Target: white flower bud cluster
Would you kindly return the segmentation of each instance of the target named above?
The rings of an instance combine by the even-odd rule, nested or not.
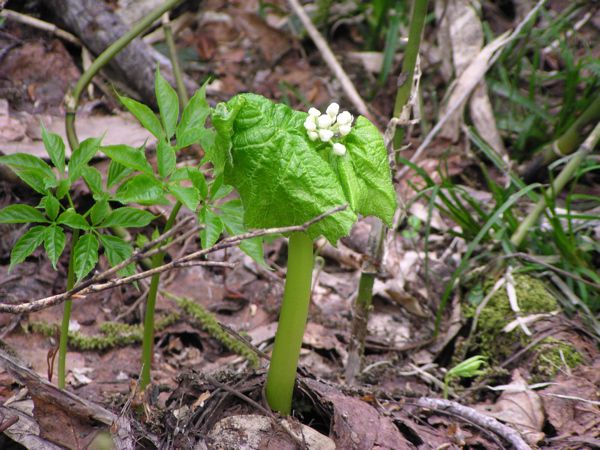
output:
[[[343,137],[350,133],[352,124],[354,117],[347,111],[339,112],[340,106],[334,102],[327,107],[325,114],[322,114],[318,109],[311,107],[308,112],[308,116],[304,122],[304,126],[307,131],[309,138],[313,141],[318,139],[323,142],[332,142],[332,143],[334,155],[342,156],[346,154],[346,147],[340,143],[331,141],[337,137]]]

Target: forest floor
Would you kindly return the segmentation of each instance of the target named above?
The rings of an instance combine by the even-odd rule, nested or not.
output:
[[[488,262],[502,252],[490,243],[479,245],[475,252],[489,257],[486,263],[473,260],[442,314],[440,335],[434,338],[435,318],[443,295],[470,242],[460,237],[460,226],[415,193],[424,183],[413,171],[395,179],[401,209],[385,242],[385,255],[369,319],[364,363],[354,385],[345,380],[354,299],[373,219],[362,218],[336,249],[324,241],[316,242],[320,257],[313,276],[312,302],[302,350],[294,421],[285,426],[268,410],[262,394],[267,358],[274,338],[283,289],[287,248],[284,238],[270,241],[264,249],[269,271],[235,248],[214,254],[212,259],[235,263],[232,269],[189,267],[163,274],[158,304],[152,387],[140,395],[135,385],[140,373],[141,329],[148,282],[96,293],[74,301],[71,328],[74,333],[67,359],[69,398],[42,381],[56,382],[54,363],[63,305],[28,314],[0,314],[0,335],[4,370],[0,370],[0,448],[111,448],[102,432],[111,431],[120,448],[391,448],[508,448],[511,433],[519,433],[532,448],[600,448],[600,338],[583,315],[564,309],[561,294],[535,273],[506,274],[506,268]],[[242,92],[254,92],[305,111],[312,105],[322,108],[334,100],[353,112],[340,84],[282,0],[258,14],[263,2],[206,0],[195,10],[184,8],[174,16],[178,48],[186,75],[199,86],[211,75],[207,95],[211,105]],[[45,157],[39,123],[64,136],[64,97],[81,74],[81,49],[46,32],[8,18],[0,24],[0,155],[24,152]],[[392,113],[401,58],[394,61],[386,83],[377,87],[379,52],[365,52],[364,16],[336,5],[318,25],[383,131]],[[63,255],[55,271],[41,249],[9,272],[10,251],[25,227],[0,224],[0,302],[14,304],[65,292],[68,255]],[[457,124],[457,136],[436,136],[417,163],[437,182],[448,179],[465,187],[482,206],[493,202],[464,129]],[[148,139],[149,160],[155,164],[152,137],[121,109],[111,90],[94,86],[81,105],[76,124],[80,139],[105,133],[104,142],[140,146]],[[444,50],[432,25],[427,25],[422,46],[421,79],[439,98],[424,98],[421,114],[427,124],[409,126],[402,157],[409,159],[436,121],[437,107],[452,81],[444,72]],[[230,349],[196,317],[182,310],[175,297],[198,303],[236,339],[246,339],[258,352],[258,368]],[[446,370],[477,353],[487,357],[483,375],[450,382],[449,403],[441,401]],[[15,203],[38,204],[37,194],[0,171],[0,208]],[[494,36],[513,29],[524,16],[486,3],[482,15]],[[596,6],[588,7],[593,16],[577,31],[598,54],[599,23]],[[48,21],[55,20],[40,2],[9,2],[6,6]],[[168,250],[171,259],[199,248],[197,235]],[[522,313],[513,312],[505,286],[492,291],[500,278],[516,291]],[[84,184],[76,186],[75,204],[90,202],[90,193]],[[180,158],[199,161],[203,150],[192,146]],[[96,158],[92,164],[106,177],[109,160]],[[580,192],[598,196],[598,184],[588,183]],[[478,311],[472,298],[488,296],[487,306]],[[561,11],[564,1],[545,4],[546,11]],[[523,332],[517,317],[528,319],[529,335]],[[321,434],[313,436],[300,430],[300,422]],[[508,426],[497,430],[487,418],[495,418]],[[166,217],[169,211],[150,206],[150,212]],[[600,224],[596,221],[591,237],[600,240]],[[102,73],[102,86],[113,84],[109,73]],[[597,249],[591,264],[597,272],[600,260]],[[124,324],[107,332],[105,322]],[[501,135],[510,151],[512,134]],[[501,182],[504,175],[490,168],[491,175]],[[167,52],[159,35],[154,46]],[[127,80],[120,80],[115,90],[125,89]]]

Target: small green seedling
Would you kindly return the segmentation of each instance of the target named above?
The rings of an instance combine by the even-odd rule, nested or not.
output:
[[[333,244],[348,234],[359,214],[377,216],[390,225],[396,208],[396,196],[393,188],[387,154],[382,136],[374,125],[362,116],[356,120],[347,112],[339,113],[339,106],[333,102],[324,114],[312,107],[308,113],[297,111],[254,94],[241,94],[215,108],[211,119],[216,130],[215,144],[208,155],[217,173],[224,173],[225,182],[238,189],[244,209],[244,222],[247,227],[262,228],[300,225],[341,205],[347,205],[346,209],[337,212],[312,225],[305,231],[289,235],[287,276],[277,332],[266,387],[267,400],[273,409],[284,414],[290,414],[298,360],[309,307],[313,262],[313,240],[322,234]]]
[[[0,164],[6,164],[23,181],[42,197],[36,208],[25,204],[10,205],[0,211],[0,223],[17,223],[34,225],[19,238],[12,249],[9,269],[24,261],[42,244],[55,271],[59,259],[66,247],[66,231],[71,231],[70,254],[67,278],[67,291],[84,278],[96,267],[100,247],[104,248],[104,254],[109,264],[113,267],[128,258],[133,252],[131,245],[119,237],[105,233],[111,227],[142,227],[148,225],[155,217],[149,212],[126,206],[111,210],[108,203],[110,196],[99,172],[88,164],[100,148],[101,140],[94,138],[86,139],[73,152],[67,165],[65,158],[65,146],[61,137],[42,128],[43,142],[53,167],[36,156],[19,153],[0,157]],[[71,301],[65,303],[60,337],[58,367],[58,386],[65,388],[67,342],[71,308]],[[71,185],[82,177],[93,192],[94,202],[88,210],[82,213],[76,211],[70,193]],[[132,265],[119,272],[124,275],[131,275],[134,270]],[[115,170],[109,176],[108,185],[114,180]]]
[[[479,368],[485,365],[485,357],[481,355],[476,355],[465,360],[448,370],[444,378],[444,390],[443,395],[446,400],[448,397],[448,388],[451,381],[456,378],[471,378],[485,373],[485,371]]]

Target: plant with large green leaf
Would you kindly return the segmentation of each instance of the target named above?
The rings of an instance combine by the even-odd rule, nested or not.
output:
[[[245,226],[255,228],[278,227],[302,224],[341,205],[348,207],[313,224],[305,231],[289,235],[287,276],[277,332],[266,387],[267,400],[273,409],[285,414],[290,414],[298,360],[309,307],[313,264],[313,240],[323,234],[334,246],[340,238],[347,235],[359,214],[377,216],[390,225],[396,208],[396,201],[387,154],[382,136],[375,126],[364,117],[359,117],[352,127],[353,117],[347,112],[339,113],[339,106],[332,103],[324,115],[312,107],[308,113],[297,111],[254,94],[242,94],[218,105],[213,112],[212,121],[217,133],[208,157],[213,162],[216,173],[223,173],[225,182],[238,189],[244,211]]]
[[[67,290],[85,278],[94,268],[98,261],[100,245],[109,264],[113,267],[128,258],[133,252],[131,245],[120,237],[111,235],[106,232],[108,228],[118,226],[131,228],[146,226],[155,218],[150,212],[126,206],[111,210],[109,206],[110,196],[99,172],[88,164],[100,148],[101,140],[94,138],[86,139],[73,152],[67,165],[65,155],[65,146],[61,137],[42,128],[43,143],[53,167],[36,156],[20,153],[0,157],[0,164],[5,164],[22,180],[41,196],[39,204],[35,207],[25,204],[10,205],[0,210],[0,223],[33,224],[16,242],[11,252],[10,269],[23,262],[42,244],[53,267],[57,269],[58,260],[66,248],[67,236],[65,231],[71,231],[70,252],[67,277]],[[65,303],[60,336],[58,366],[58,386],[65,388],[67,342],[71,308],[71,300]],[[94,202],[85,212],[77,212],[71,196],[71,186],[82,177],[93,192]],[[135,269],[129,265],[120,273],[131,274]],[[117,173],[113,169],[112,178]],[[112,177],[109,173],[109,186]]]

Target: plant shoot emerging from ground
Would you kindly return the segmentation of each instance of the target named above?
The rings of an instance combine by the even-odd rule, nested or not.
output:
[[[344,204],[348,207],[314,224],[305,232],[293,233],[288,239],[288,269],[280,318],[267,380],[266,393],[270,407],[284,414],[290,414],[297,365],[309,306],[313,264],[313,240],[321,234],[334,244],[349,232],[358,215],[375,215],[390,224],[396,208],[396,196],[392,185],[387,153],[381,135],[374,125],[362,116],[355,120],[349,112],[339,113],[339,106],[333,102],[324,114],[312,107],[308,113],[297,111],[254,94],[241,94],[216,107],[212,117],[216,132],[214,151],[209,156],[217,173],[223,172],[227,183],[237,188],[245,211],[244,220],[248,227],[276,227],[300,224]]]

